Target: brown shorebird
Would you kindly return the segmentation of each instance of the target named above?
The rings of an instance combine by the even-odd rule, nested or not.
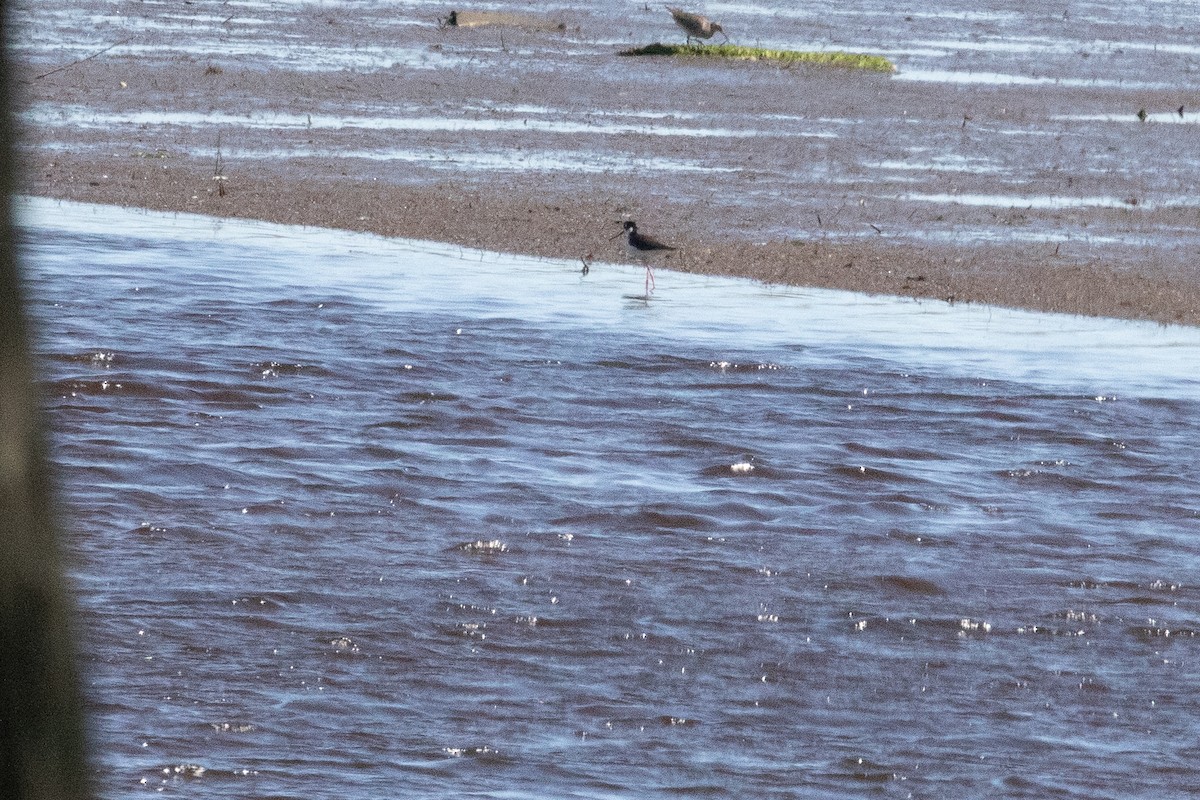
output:
[[[727,42],[728,38],[721,26],[702,15],[688,12],[676,7],[666,7],[671,14],[675,22],[687,35],[687,44],[691,44],[692,38],[703,39],[707,40],[719,31]]]
[[[627,244],[630,252],[636,260],[643,264],[646,270],[645,292],[647,300],[654,287],[655,283],[649,259],[655,255],[676,249],[638,231],[636,222],[626,219],[623,223],[623,230],[613,237],[627,233]]]

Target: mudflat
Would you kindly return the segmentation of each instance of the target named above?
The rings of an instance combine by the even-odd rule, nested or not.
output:
[[[738,44],[878,53],[897,64],[897,73],[698,58],[626,57],[618,53],[632,46],[682,37],[663,8],[630,7],[615,16],[600,2],[537,13],[515,2],[447,26],[451,9],[388,3],[52,3],[19,3],[12,13],[27,193],[65,199],[347,229],[598,264],[626,259],[618,222],[634,218],[641,230],[678,247],[667,265],[691,272],[746,276],[767,282],[1200,325],[1200,202],[1195,191],[1200,172],[1195,147],[1200,51],[1187,40],[1188,18],[1127,15],[1117,3],[1091,6],[1093,16],[974,14],[951,6],[910,17],[869,2],[830,20],[760,5],[720,20]]]

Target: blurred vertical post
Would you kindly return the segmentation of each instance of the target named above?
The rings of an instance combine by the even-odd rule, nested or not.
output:
[[[82,714],[70,627],[70,605],[65,592],[51,503],[51,486],[29,347],[30,339],[23,307],[12,216],[12,193],[17,184],[19,167],[14,163],[14,131],[7,46],[11,38],[7,3],[0,0],[0,797],[16,800],[70,800],[87,797]]]

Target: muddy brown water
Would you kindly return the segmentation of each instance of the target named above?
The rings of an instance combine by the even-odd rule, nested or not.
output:
[[[645,302],[638,268],[521,258],[336,232],[37,200],[21,206],[57,474],[64,491],[99,795],[268,798],[807,798],[876,797],[1185,798],[1197,786],[1200,483],[1194,464],[1200,329],[779,289],[739,280],[661,273],[655,299]]]

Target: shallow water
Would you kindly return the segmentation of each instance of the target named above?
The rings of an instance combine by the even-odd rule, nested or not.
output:
[[[1193,464],[1200,416],[1197,330],[803,291],[660,271],[647,303],[639,269],[524,259],[348,234],[27,200],[21,209],[54,445],[68,516],[100,790],[110,798],[156,790],[188,797],[298,798],[327,797],[1186,797],[1197,783],[1198,680],[1200,483]]]
[[[963,81],[968,74],[993,74],[997,84],[1028,78],[1031,70],[1051,80],[1100,81],[1115,67],[1139,86],[1178,87],[1178,72],[1191,73],[1200,50],[1189,34],[1200,20],[1200,8],[1179,2],[1146,3],[1137,8],[1109,0],[1042,6],[999,0],[986,9],[965,0],[939,0],[938,4],[809,2],[800,6],[777,0],[755,2],[704,2],[703,12],[720,21],[738,44],[804,50],[854,50],[883,53],[899,63],[901,75],[917,70],[922,80]],[[378,0],[333,1],[279,0],[270,3],[226,0],[215,15],[160,0],[148,0],[131,9],[117,2],[59,7],[19,6],[17,23],[29,22],[28,35],[13,43],[19,53],[52,48],[85,56],[93,52],[94,35],[107,38],[114,55],[156,56],[167,48],[197,58],[248,56],[307,71],[438,68],[471,63],[475,58],[414,45],[407,33],[413,28],[434,26],[448,12],[425,3]],[[638,41],[674,38],[677,31],[665,14],[649,15],[647,3],[598,4],[593,0],[574,0],[544,10],[501,0],[487,4],[496,12],[563,21],[566,35],[559,41],[565,55],[580,56]],[[388,33],[389,46],[366,45],[360,37],[340,38],[339,28],[353,25]],[[521,43],[497,39],[487,44],[495,52],[521,53]],[[314,26],[327,40],[313,46]]]
[[[99,180],[119,177],[124,156],[211,158],[218,148],[234,176],[283,164],[340,175],[343,156],[363,179],[414,185],[445,182],[448,165],[470,182],[515,172],[561,196],[644,194],[643,174],[668,164],[671,186],[662,196],[710,200],[720,226],[743,227],[751,219],[754,239],[861,239],[881,230],[902,242],[993,243],[1011,238],[1042,245],[1070,244],[1066,257],[1092,260],[1092,242],[1133,240],[1185,263],[1196,237],[1179,226],[1179,197],[1192,197],[1200,174],[1192,133],[1200,49],[1194,40],[1200,5],[1174,2],[1131,5],[1114,0],[1045,4],[993,0],[989,2],[707,2],[702,9],[722,22],[736,44],[802,50],[863,52],[887,56],[899,69],[892,77],[840,71],[618,58],[629,45],[679,40],[680,32],[657,4],[574,0],[543,9],[510,0],[487,3],[487,11],[562,20],[565,29],[532,33],[517,26],[438,29],[449,7],[391,0],[228,0],[217,7],[152,0],[135,4],[90,0],[15,4],[13,51],[59,90],[33,93],[22,115],[44,149],[118,156]],[[987,169],[924,170],[931,154]],[[238,95],[263,81],[243,115]],[[405,90],[375,80],[402,76]],[[964,210],[963,196],[990,198]],[[79,73],[102,64],[106,70],[91,78]],[[93,55],[76,70],[62,68]]]

